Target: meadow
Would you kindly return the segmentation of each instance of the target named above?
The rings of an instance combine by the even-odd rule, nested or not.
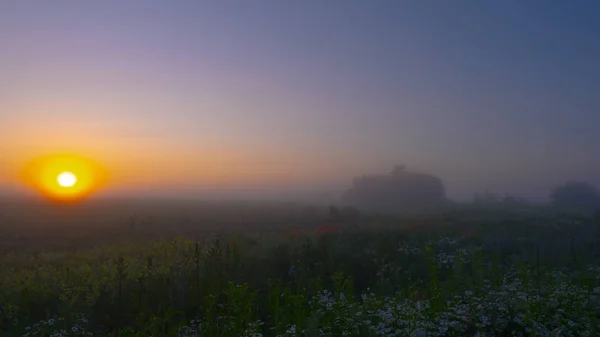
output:
[[[596,336],[600,334],[600,219],[589,216],[557,213],[549,211],[475,210],[467,209],[441,215],[402,217],[360,213],[350,208],[332,213],[325,207],[301,207],[294,205],[209,204],[165,207],[116,203],[79,208],[78,212],[39,205],[3,207],[0,248],[0,336],[460,336]]]

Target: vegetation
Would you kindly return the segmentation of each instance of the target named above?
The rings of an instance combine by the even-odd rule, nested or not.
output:
[[[600,191],[590,183],[574,181],[572,182],[568,182],[553,189],[550,196],[554,207],[565,210],[576,211],[587,211],[599,209],[600,211]]]
[[[483,209],[503,208],[516,209],[530,209],[537,206],[524,199],[509,195],[502,197],[486,190],[484,194],[476,193],[472,203],[463,204],[452,201],[446,197],[444,184],[441,179],[429,174],[407,171],[404,166],[396,166],[389,175],[378,175],[370,176],[364,175],[353,180],[352,187],[343,193],[342,200],[347,204],[363,210],[367,210],[399,214],[421,214],[435,212],[437,213],[466,207],[470,209],[476,208]],[[546,205],[556,210],[587,213],[600,211],[600,190],[588,182],[572,181],[563,184],[552,189],[549,194],[550,204]]]
[[[344,193],[343,198],[345,202],[363,209],[376,210],[386,212],[404,213],[411,212],[429,212],[447,208],[450,204],[445,195],[445,187],[440,178],[427,174],[407,171],[404,166],[398,166],[388,175],[364,176],[354,179],[352,187]]]
[[[191,240],[186,228],[185,238],[163,239],[153,236],[102,243],[89,248],[85,240],[67,248],[42,251],[11,250],[0,257],[0,335],[5,336],[380,336],[472,336],[476,335],[591,336],[600,334],[600,223],[593,217],[470,211],[425,218],[404,218],[375,215],[369,216],[331,209],[328,225],[314,222],[299,226],[281,225],[278,230],[246,231],[240,234],[228,233]],[[299,218],[291,217],[287,222],[294,225]]]

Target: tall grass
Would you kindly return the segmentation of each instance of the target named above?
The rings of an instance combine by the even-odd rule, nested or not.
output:
[[[550,246],[551,240],[560,241],[567,230],[577,237],[576,229],[554,226],[523,228],[515,233],[513,228],[485,228],[475,235],[462,224],[440,228],[380,228],[375,231],[369,226],[336,227],[334,231],[297,232],[293,235],[227,236],[205,241],[177,239],[107,246],[65,254],[59,252],[41,253],[2,259],[0,278],[0,336],[82,336],[90,334],[104,336],[333,336],[351,335],[374,336],[507,334],[571,333],[592,335],[600,332],[600,269],[597,242],[591,241],[586,245],[571,244],[565,255],[562,242]],[[493,233],[511,232],[503,239],[487,240]],[[560,250],[560,254],[550,254],[552,246]]]

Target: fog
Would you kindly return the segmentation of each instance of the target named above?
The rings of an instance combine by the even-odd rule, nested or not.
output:
[[[3,80],[0,89],[0,185],[2,195],[33,195],[18,179],[18,171],[28,160],[49,153],[72,153],[92,158],[106,167],[113,179],[92,197],[115,197],[288,200],[312,203],[336,203],[357,176],[387,174],[396,164],[436,176],[442,181],[449,199],[468,202],[477,193],[507,194],[545,203],[553,187],[569,181],[586,181],[600,187],[599,133],[600,51],[600,30],[594,10],[583,3],[535,4],[509,1],[475,4],[403,2],[312,2],[210,3],[181,2],[153,4],[143,1],[83,3],[68,0],[44,3],[5,1],[0,4],[0,70]]]

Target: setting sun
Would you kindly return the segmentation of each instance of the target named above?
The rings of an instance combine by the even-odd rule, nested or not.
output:
[[[45,196],[51,199],[61,201],[71,201],[83,199],[100,188],[106,182],[106,173],[100,165],[89,159],[74,155],[54,155],[42,157],[32,161],[25,166],[22,172],[22,177],[25,183],[32,187]]]
[[[58,182],[60,186],[67,188],[73,187],[76,183],[77,182],[77,178],[73,173],[69,172],[62,172],[57,178],[57,182]]]

